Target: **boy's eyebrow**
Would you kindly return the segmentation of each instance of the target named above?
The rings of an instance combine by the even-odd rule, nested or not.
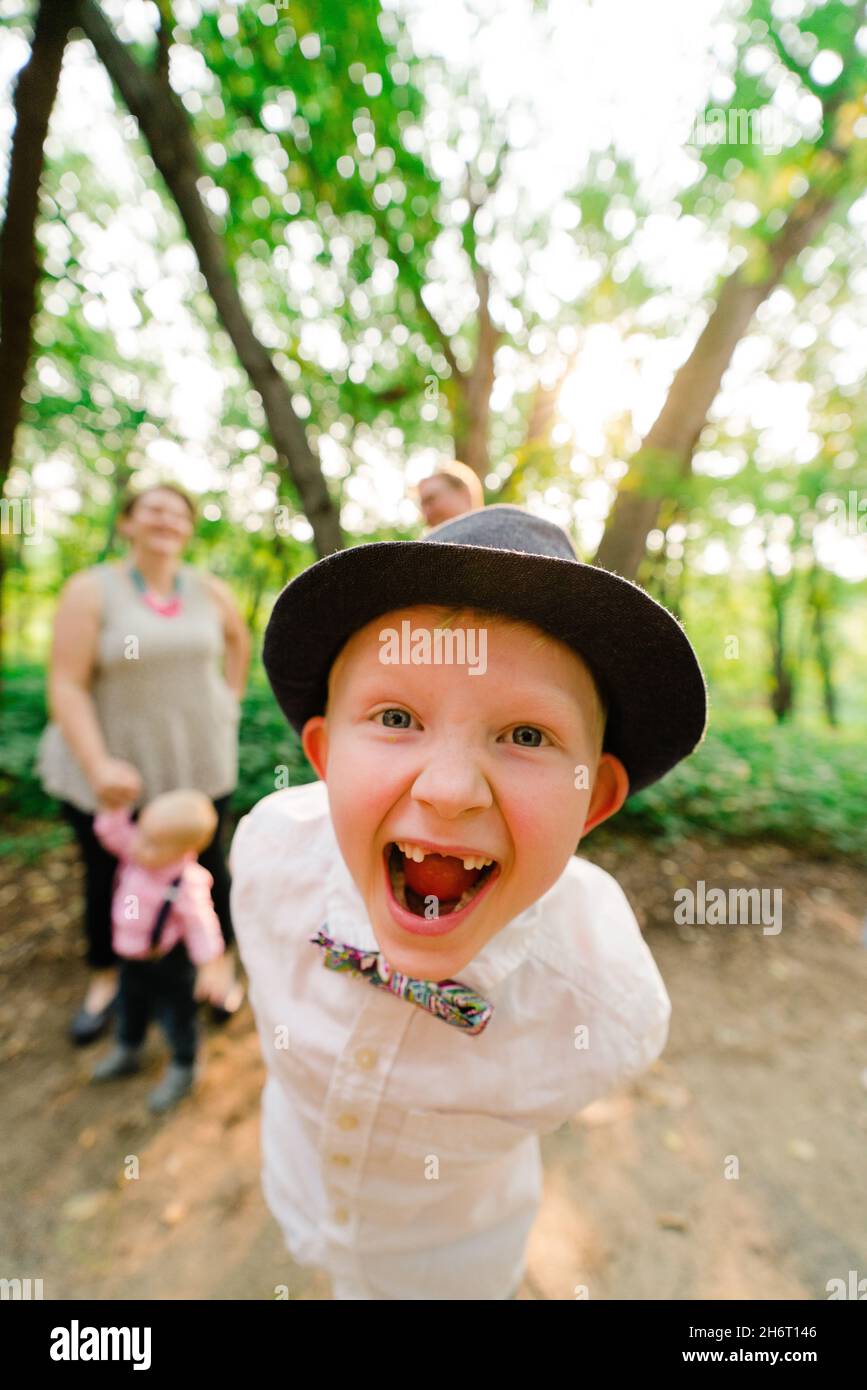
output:
[[[578,699],[560,688],[523,687],[518,684],[512,684],[504,696],[504,702],[519,704],[534,704],[552,712],[554,717],[571,716],[585,721],[585,711]]]

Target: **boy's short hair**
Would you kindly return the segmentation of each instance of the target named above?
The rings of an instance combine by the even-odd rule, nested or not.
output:
[[[438,610],[444,619],[437,626],[444,627],[450,626],[458,617],[470,614],[486,619],[495,619],[506,627],[533,628],[534,624],[503,614],[484,609],[476,609],[471,606],[455,607],[438,604],[423,605]],[[603,750],[608,713],[608,702],[603,692],[598,678],[581,653],[570,646],[566,648],[581,660],[590,677],[595,699],[595,714],[593,734],[599,752]],[[333,677],[351,639],[347,639],[335,658],[328,673],[327,696],[324,713],[327,718],[332,697],[332,685]],[[534,650],[552,641],[560,642],[559,638],[553,637],[539,628],[533,644]]]

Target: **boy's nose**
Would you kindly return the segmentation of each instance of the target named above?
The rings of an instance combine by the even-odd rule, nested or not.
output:
[[[441,744],[429,757],[414,782],[411,793],[414,799],[429,806],[444,819],[452,819],[468,811],[487,809],[494,803],[491,789],[472,751],[456,740],[447,746]]]

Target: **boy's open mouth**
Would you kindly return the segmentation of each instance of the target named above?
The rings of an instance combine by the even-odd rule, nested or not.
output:
[[[431,853],[409,844],[391,842],[387,847],[386,858],[390,880],[396,903],[418,917],[425,918],[433,900],[437,903],[434,915],[440,917],[461,911],[471,903],[491,876],[499,867],[496,860],[483,861],[483,856],[462,858],[455,856]]]

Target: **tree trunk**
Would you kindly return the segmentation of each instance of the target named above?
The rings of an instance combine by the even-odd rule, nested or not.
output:
[[[831,580],[829,575],[821,576],[817,562],[811,575],[810,596],[810,606],[812,610],[816,656],[821,678],[823,703],[826,719],[830,727],[834,728],[838,727],[837,698],[833,673],[833,659],[827,629],[827,612],[830,606],[829,593]]]
[[[117,534],[117,524],[120,519],[120,511],[123,498],[134,472],[125,462],[116,466],[112,479],[113,485],[113,495],[111,516],[97,561],[100,565],[107,561],[112,552]]]
[[[785,581],[779,582],[769,570],[767,574],[772,611],[771,641],[772,663],[771,707],[777,721],[781,723],[790,716],[794,703],[794,679],[788,658],[785,630],[785,610],[790,584]]]
[[[724,283],[717,302],[690,355],[676,373],[662,410],[639,448],[626,481],[615,501],[594,563],[634,580],[645,552],[647,535],[657,521],[667,469],[682,477],[689,474],[694,448],[735,350],[759,306],[779,282],[791,261],[808,245],[830,215],[834,197],[807,195],[794,209],[778,236],[768,247],[770,270],[760,281],[749,282],[738,269]]]
[[[500,335],[491,319],[489,308],[490,280],[486,269],[478,265],[473,268],[479,302],[478,319],[479,332],[476,355],[471,372],[458,377],[458,405],[455,432],[455,455],[476,473],[483,485],[490,468],[488,442],[490,415],[490,400],[495,374],[494,358]]]
[[[558,400],[562,386],[574,366],[576,358],[574,354],[552,386],[545,386],[540,382],[536,385],[530,410],[524,442],[516,452],[514,466],[494,499],[499,503],[518,503],[519,486],[531,465],[542,460],[544,453],[551,450],[551,430],[556,418]]]
[[[136,118],[152,158],[176,204],[221,321],[252,384],[261,397],[273,444],[280,462],[295,484],[306,516],[313,530],[315,551],[320,558],[343,547],[339,518],[302,424],[292,407],[290,392],[267,350],[256,336],[238,290],[221,241],[212,224],[197,185],[202,173],[186,113],[169,85],[163,61],[154,72],[140,67],[130,56],[93,0],[78,0],[78,20],[132,115]]]
[[[11,466],[15,436],[21,413],[21,395],[30,361],[33,320],[40,269],[35,234],[41,181],[44,165],[44,145],[57,90],[71,14],[54,0],[42,0],[37,13],[29,59],[19,73],[14,96],[15,122],[10,155],[5,220],[0,238],[0,498]],[[0,672],[2,668],[4,545],[0,535]]]
[[[246,615],[246,621],[249,632],[258,634],[258,620],[261,604],[264,594],[268,576],[264,568],[255,571],[248,592]]]
[[[815,631],[817,658],[820,669],[822,681],[823,704],[827,721],[830,727],[836,728],[838,724],[836,691],[833,678],[833,668],[830,647],[827,637],[824,607],[820,606],[815,609]]]

